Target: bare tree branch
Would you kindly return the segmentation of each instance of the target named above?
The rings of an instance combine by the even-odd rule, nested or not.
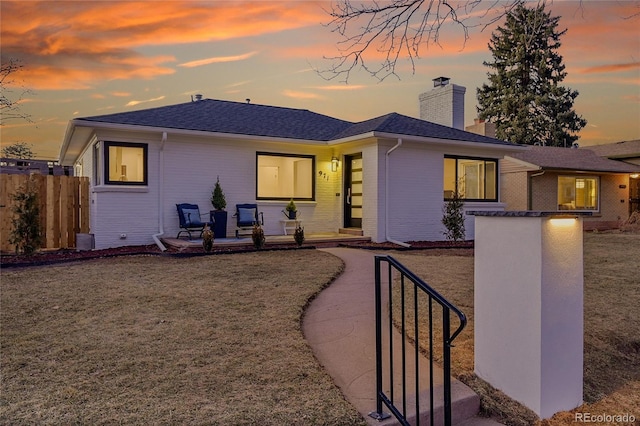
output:
[[[32,123],[30,115],[21,111],[19,105],[26,94],[31,93],[30,89],[22,89],[19,95],[14,100],[10,97],[13,92],[9,87],[21,87],[14,78],[16,74],[24,67],[17,59],[10,58],[7,62],[0,63],[0,126],[5,125],[6,120],[15,119],[22,119]]]
[[[463,35],[463,47],[469,37],[469,30],[476,27],[483,30],[492,25],[525,0],[398,0],[378,1],[336,0],[328,14],[332,19],[326,26],[343,38],[337,45],[339,54],[323,58],[331,64],[325,69],[316,71],[327,80],[340,79],[347,83],[352,71],[361,68],[377,79],[383,80],[390,76],[399,77],[396,68],[400,60],[407,59],[415,73],[415,60],[420,57],[420,48],[434,44],[440,47],[440,31],[448,25],[457,26]],[[381,52],[382,59],[371,60],[367,58]]]

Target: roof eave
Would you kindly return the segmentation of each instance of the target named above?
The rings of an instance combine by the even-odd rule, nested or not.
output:
[[[78,144],[85,145],[89,142],[90,138],[84,138],[84,140],[74,140],[74,136],[78,127],[89,128],[96,130],[113,130],[160,133],[164,132],[175,135],[182,135],[200,137],[210,137],[252,141],[256,140],[283,143],[321,145],[328,145],[327,141],[288,138],[268,136],[238,134],[173,128],[169,127],[160,127],[126,124],[110,123],[80,119],[74,119],[69,122],[60,152],[60,161],[67,161],[72,162],[76,159],[66,158],[69,148]]]
[[[623,170],[614,170],[606,169],[608,170],[588,169],[565,168],[557,167],[549,167],[541,166],[540,168],[545,171],[566,173],[567,172],[581,174],[632,174],[640,172],[640,167],[637,171]]]
[[[427,143],[450,146],[453,145],[465,147],[474,147],[472,148],[484,147],[511,152],[521,152],[530,148],[526,146],[506,143],[477,142],[452,139],[447,139],[419,136],[372,131],[340,139],[329,141],[329,145],[334,145],[351,142],[372,137],[390,139],[402,139],[408,141]]]
[[[536,164],[532,163],[510,156],[506,155],[505,158],[506,159],[513,162],[530,171],[542,170],[542,167]]]

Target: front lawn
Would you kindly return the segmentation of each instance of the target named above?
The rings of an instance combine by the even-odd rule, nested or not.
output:
[[[301,332],[301,316],[308,301],[342,271],[342,262],[334,256],[313,250],[304,250],[179,258],[148,256],[124,257],[1,271],[1,361],[0,424],[159,424],[364,425],[358,412],[347,402],[314,357]]]

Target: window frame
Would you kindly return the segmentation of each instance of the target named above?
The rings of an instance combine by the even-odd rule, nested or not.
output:
[[[446,159],[451,159],[455,160],[455,191],[459,190],[458,186],[460,178],[458,174],[459,167],[457,162],[460,160],[484,161],[484,174],[483,178],[485,198],[472,198],[462,197],[463,201],[478,202],[499,202],[499,159],[495,158],[454,155],[444,155],[443,162],[443,200],[448,201],[452,199],[444,196],[444,164]],[[495,183],[494,188],[495,198],[486,198],[487,190],[487,170],[486,163],[490,162],[495,164],[494,179]]]
[[[103,173],[97,175],[103,175],[103,185],[130,186],[148,186],[148,144],[144,143],[123,142],[109,141],[103,141],[101,152],[103,159],[101,166],[103,167]],[[115,181],[109,179],[110,160],[109,151],[109,147],[140,148],[143,150],[143,182],[129,181]]]
[[[556,189],[557,193],[556,202],[556,211],[565,213],[570,212],[600,212],[601,198],[601,181],[600,176],[596,175],[565,174],[558,174],[556,181]],[[560,209],[560,178],[572,178],[574,182],[574,187],[573,202],[576,203],[575,188],[576,190],[576,181],[579,179],[591,179],[595,180],[596,195],[595,197],[596,205],[593,209],[589,208]]]
[[[311,154],[297,154],[285,153],[267,152],[257,151],[256,154],[255,187],[256,200],[288,201],[292,199],[296,201],[316,201],[316,181],[315,177],[316,171],[316,156]],[[307,159],[311,160],[311,197],[296,197],[292,196],[274,197],[267,197],[259,195],[258,191],[259,159],[261,156],[280,157],[294,158]]]

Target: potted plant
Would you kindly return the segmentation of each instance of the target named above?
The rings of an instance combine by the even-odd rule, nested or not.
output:
[[[203,247],[206,252],[211,252],[213,248],[214,238],[214,233],[208,226],[208,224],[206,224],[202,234],[203,243]]]
[[[304,242],[305,238],[304,233],[304,228],[303,228],[299,225],[298,225],[295,230],[294,235],[294,239],[298,247],[302,246]]]
[[[287,216],[287,218],[291,220],[295,220],[297,216],[297,211],[296,206],[293,199],[291,199],[284,209],[286,210],[282,212]]]
[[[252,240],[255,248],[259,250],[263,248],[265,244],[266,240],[263,229],[262,228],[259,224],[255,224],[252,231]]]
[[[219,177],[218,175],[214,188],[212,192],[211,201],[214,210],[210,212],[210,219],[214,224],[214,234],[216,238],[226,238],[227,220],[227,212],[224,210],[226,206],[226,198],[220,184]]]

